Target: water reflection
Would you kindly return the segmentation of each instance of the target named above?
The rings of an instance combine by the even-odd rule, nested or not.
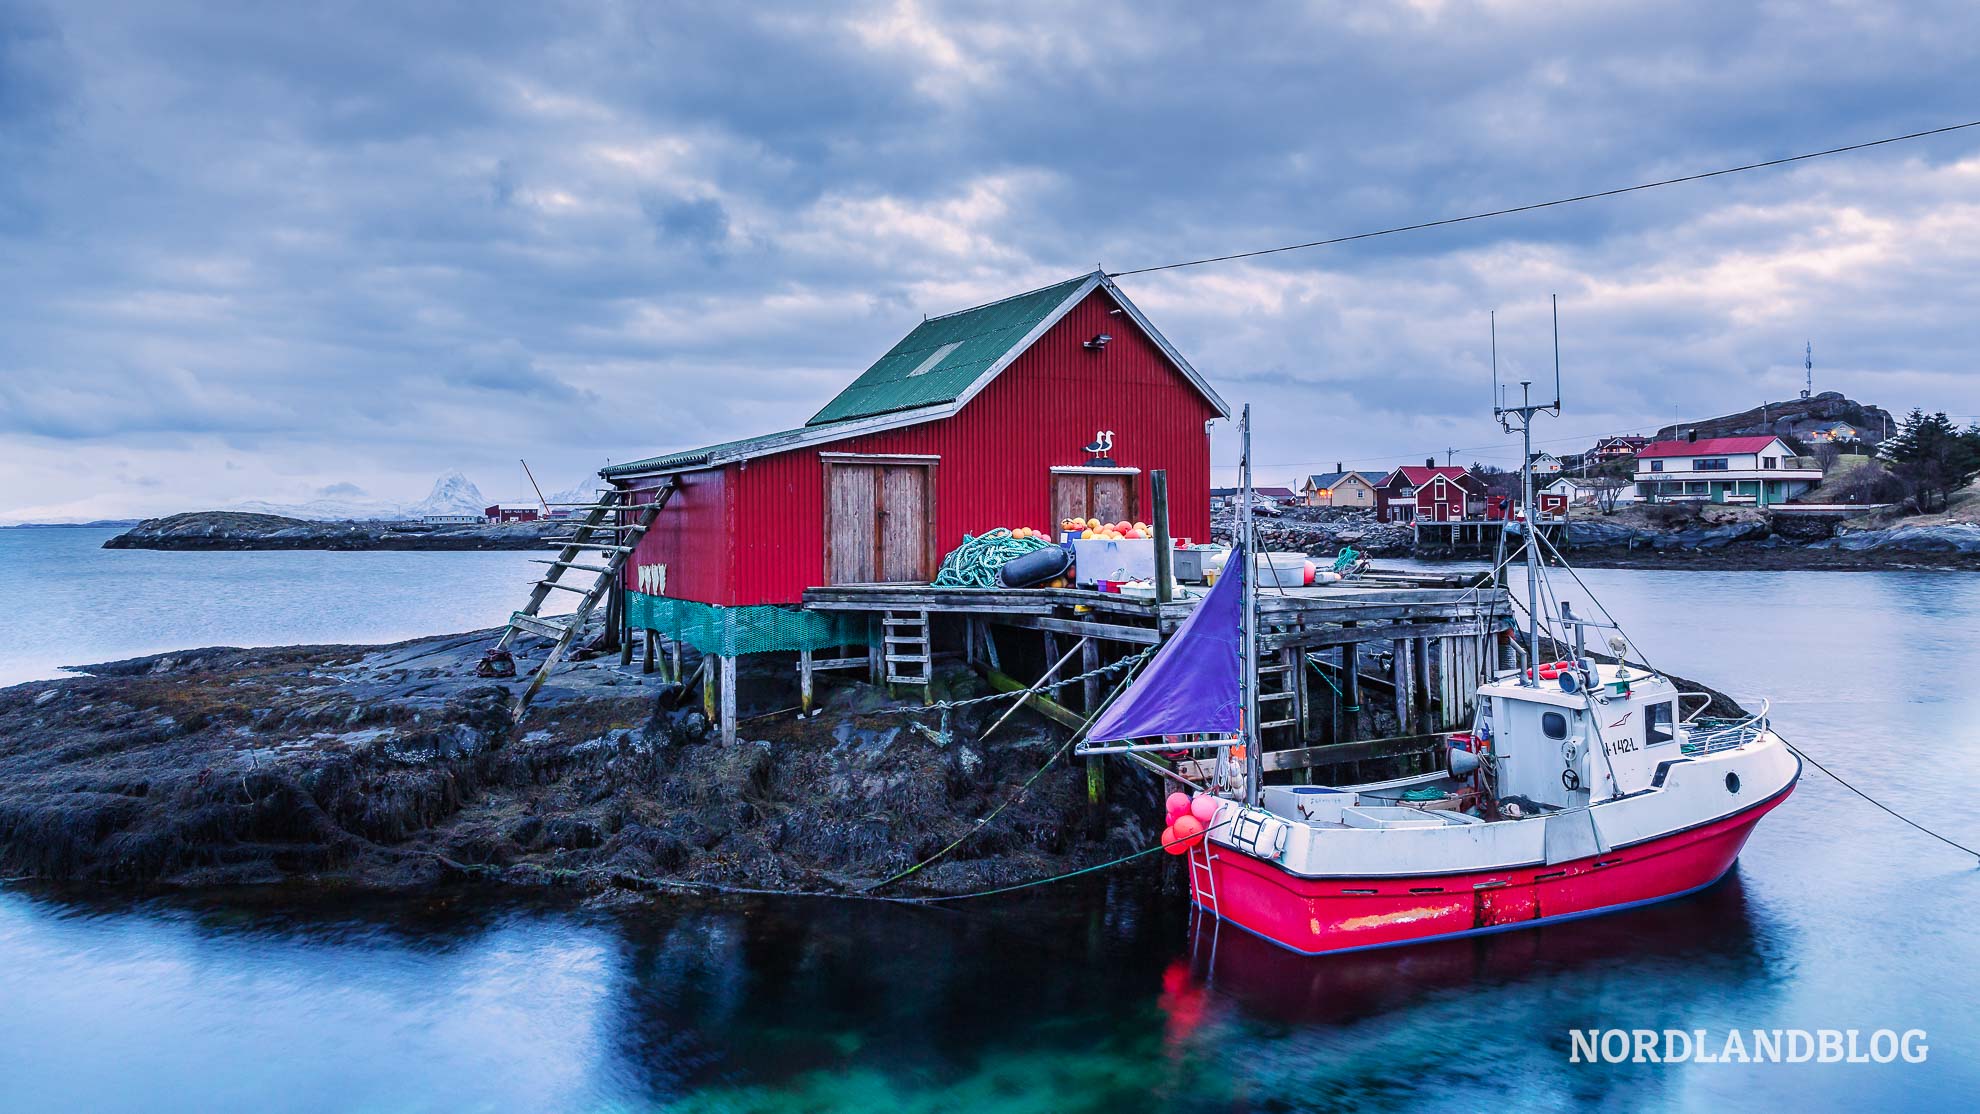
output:
[[[1972,1003],[1980,994],[1980,870],[1813,775],[1758,829],[1728,880],[1688,899],[1534,931],[1333,958],[1297,958],[1232,929],[1193,935],[1182,897],[1123,877],[937,910],[836,902],[653,901],[597,910],[469,891],[382,898],[244,892],[143,901],[121,893],[0,890],[0,1110],[604,1111],[1371,1109],[1878,1107],[1964,1107],[1980,1081]],[[1658,662],[1742,694],[1773,692],[1780,730],[1830,765],[1966,843],[1980,839],[1969,787],[1980,695],[1966,680],[1968,627],[1980,616],[1980,576],[1654,573],[1584,572]],[[1569,1065],[1570,1028],[1926,1027],[1934,1052],[1927,1065]]]

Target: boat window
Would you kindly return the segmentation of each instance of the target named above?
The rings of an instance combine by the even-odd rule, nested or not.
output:
[[[1564,739],[1567,734],[1567,722],[1565,716],[1557,711],[1549,711],[1542,714],[1541,723],[1543,733],[1550,739]]]
[[[1648,705],[1646,723],[1646,745],[1654,745],[1671,741],[1675,738],[1673,726],[1673,705],[1669,703]]]

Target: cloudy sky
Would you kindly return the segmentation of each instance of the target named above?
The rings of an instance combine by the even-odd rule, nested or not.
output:
[[[0,0],[0,520],[124,516],[335,491],[412,500],[444,469],[461,467],[493,498],[523,495],[520,454],[551,487],[567,487],[601,463],[797,424],[927,312],[944,312],[1092,269],[1123,269],[1460,214],[1980,118],[1980,19],[1968,3],[1318,4],[777,4],[59,4]],[[1261,479],[1277,482],[1342,459],[1372,467],[1458,448],[1461,460],[1513,461],[1488,415],[1486,312],[1499,310],[1501,361],[1539,371],[1549,364],[1547,295],[1560,294],[1569,411],[1546,429],[1573,449],[1595,435],[1748,406],[1798,390],[1803,340],[1815,342],[1817,386],[1888,406],[1980,414],[1980,129],[1860,154],[1450,229],[1122,280],[1123,286],[1230,400],[1258,403]]]

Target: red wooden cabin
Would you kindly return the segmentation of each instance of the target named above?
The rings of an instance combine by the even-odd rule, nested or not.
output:
[[[1418,521],[1453,522],[1486,517],[1485,484],[1460,466],[1437,466],[1430,460],[1422,467],[1405,466],[1395,469],[1376,486],[1377,518],[1384,522],[1407,522]]]
[[[627,563],[627,590],[722,607],[797,603],[808,586],[931,580],[944,554],[968,535],[1001,526],[1054,530],[1065,517],[1147,518],[1150,512],[1149,472],[1167,469],[1173,534],[1208,538],[1210,459],[1207,423],[1229,412],[1209,385],[1109,279],[1097,272],[922,323],[800,428],[614,466],[601,472],[611,483],[649,493],[671,478],[680,486]]]

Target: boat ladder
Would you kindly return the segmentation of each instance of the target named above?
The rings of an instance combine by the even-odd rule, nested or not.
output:
[[[928,611],[888,611],[883,614],[883,633],[884,679],[890,684],[929,685],[933,673]]]
[[[535,585],[524,607],[513,614],[494,651],[504,651],[520,633],[552,639],[552,645],[511,711],[513,721],[520,723],[536,693],[582,629],[593,610],[613,587],[642,537],[677,488],[671,480],[644,503],[632,503],[633,491],[615,488],[602,493],[597,502],[576,507],[584,516],[573,523],[572,534],[545,540],[558,551],[554,559],[533,559],[550,568]],[[543,616],[538,613],[554,589],[581,595],[577,608],[565,615]],[[592,573],[591,582],[564,583],[566,572]]]
[[[1196,846],[1190,849],[1187,856],[1192,885],[1197,897],[1197,904],[1208,913],[1221,919],[1217,898],[1214,872],[1211,861],[1212,854],[1210,841],[1206,837]]]

